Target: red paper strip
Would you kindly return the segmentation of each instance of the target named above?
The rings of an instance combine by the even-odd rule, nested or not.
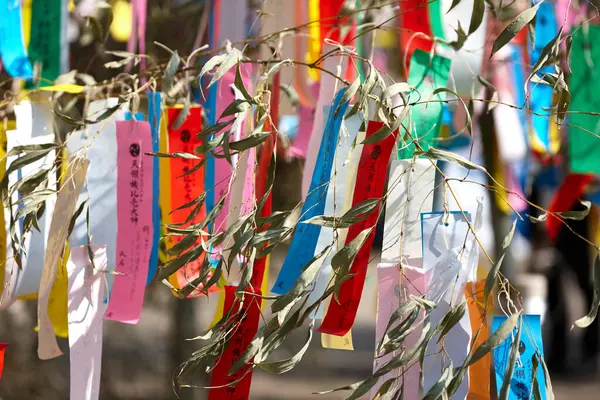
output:
[[[344,44],[355,36],[354,25],[344,38],[340,38],[340,26],[347,23],[347,17],[344,19],[340,17],[344,1],[345,0],[320,0],[320,22],[321,42],[327,38],[339,43]]]
[[[236,325],[224,351],[216,363],[212,373],[210,386],[214,387],[232,384],[231,386],[215,388],[209,391],[208,400],[241,400],[248,399],[251,385],[252,373],[250,366],[252,360],[242,368],[228,376],[228,371],[244,352],[250,344],[257,332],[260,314],[260,298],[250,294],[245,294],[241,308],[235,294],[236,286],[225,286],[224,315],[230,312],[229,321],[236,321]],[[246,291],[261,295],[260,288],[246,288]]]
[[[400,36],[401,54],[406,54],[406,60],[410,60],[415,49],[420,49],[426,51],[431,51],[433,45],[431,25],[429,21],[429,2],[425,0],[399,0],[401,13],[400,24]],[[419,32],[429,36],[415,35]],[[408,77],[408,61],[406,67],[406,74]]]
[[[199,197],[204,191],[204,167],[200,167],[192,173],[182,177],[182,175],[198,165],[200,161],[180,158],[170,158],[171,178],[171,206],[173,210]],[[197,135],[202,129],[201,107],[193,107],[180,128],[174,130],[173,125],[182,109],[168,108],[168,123],[169,153],[182,152],[194,154],[196,147],[202,144]],[[180,289],[199,276],[203,261],[204,255],[189,263],[176,272]],[[204,204],[199,213],[186,224],[184,224],[189,214],[193,210],[193,206],[185,209],[172,212],[171,217],[171,224],[183,224],[181,227],[185,227],[202,222],[207,215]],[[173,237],[170,244],[174,245],[184,237]],[[215,285],[210,291],[219,290]],[[195,246],[200,244],[202,240],[198,239]],[[196,292],[189,296],[194,296],[199,294]]]
[[[3,371],[4,366],[5,350],[7,346],[7,343],[0,343],[0,379],[1,379]]]
[[[549,212],[563,212],[570,211],[573,206],[582,195],[586,187],[593,179],[593,175],[575,174],[569,174],[555,194],[548,209]],[[546,221],[546,226],[549,238],[552,243],[556,242],[559,233],[563,223],[557,218],[551,215],[549,215]]]
[[[369,259],[375,234],[375,226],[378,220],[379,210],[379,205],[366,219],[350,226],[345,243],[347,245],[365,229],[374,227],[353,261],[350,271],[354,276],[344,281],[340,287],[338,301],[332,299],[324,319],[318,331],[324,333],[340,336],[345,335],[353,325],[359,305],[367,271]],[[374,144],[365,144],[362,151],[357,174],[356,182],[362,182],[356,186],[352,202],[352,207],[366,200],[374,198],[381,198],[383,194],[390,156],[395,146],[397,132]],[[383,126],[382,122],[369,121],[366,134],[367,139]]]

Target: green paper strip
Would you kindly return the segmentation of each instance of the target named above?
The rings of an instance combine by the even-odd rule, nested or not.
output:
[[[49,86],[61,73],[61,40],[62,2],[65,0],[39,0],[32,3],[31,37],[28,51],[29,57],[32,63],[40,63],[42,67],[41,80],[39,86]]]
[[[442,23],[442,13],[441,6],[442,0],[435,0],[430,2],[429,3],[429,19],[431,27],[431,31],[435,38],[442,39],[446,39],[444,29]]]
[[[569,120],[570,124],[569,133],[569,155],[571,172],[585,174],[589,173],[600,174],[600,137],[600,119],[597,115],[581,114],[581,112],[590,112],[597,113],[600,109],[600,98],[598,94],[600,87],[600,43],[595,39],[600,37],[600,27],[591,25],[586,36],[583,29],[576,30],[572,33],[571,62],[571,68],[572,72],[570,85],[571,97]],[[588,63],[588,56],[591,63],[591,69]]]
[[[444,93],[439,93],[432,97],[431,96],[435,89],[447,87],[451,63],[449,59],[436,55],[431,57],[430,53],[418,49],[412,54],[408,84],[416,89],[409,95],[408,103],[421,103],[411,106],[411,113],[410,130],[412,139],[416,139],[423,150],[427,151],[432,140],[439,136],[441,127],[443,108]],[[415,148],[414,143],[408,137],[408,145],[401,138],[399,146],[398,159],[412,158]]]

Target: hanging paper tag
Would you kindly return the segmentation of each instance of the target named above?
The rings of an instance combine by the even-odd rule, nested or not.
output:
[[[39,329],[38,334],[38,355],[40,359],[50,359],[62,355],[54,335],[53,325],[47,312],[48,298],[52,285],[56,278],[58,262],[64,248],[70,221],[73,215],[78,197],[86,177],[89,161],[76,158],[70,162],[66,173],[67,178],[58,193],[55,208],[50,227],[49,239],[44,260],[44,267],[41,279],[37,311]]]
[[[347,334],[343,336],[339,336],[326,334],[321,334],[321,344],[323,348],[331,349],[336,350],[340,350],[353,351],[354,349],[352,337],[352,331],[350,330]]]
[[[600,64],[600,42],[592,39],[600,36],[600,26],[590,25],[585,29],[575,29],[572,35],[570,66],[572,72],[569,87],[571,94],[571,101],[569,107],[569,165],[571,173],[589,174],[600,174],[600,164],[598,160],[600,156],[600,147],[597,136],[600,132],[600,127],[598,123],[598,116],[594,115],[600,108],[600,101],[597,84],[600,80],[600,70],[594,66]]]
[[[415,51],[419,49],[429,52],[433,44],[432,37],[432,33],[429,20],[428,7],[428,2],[421,0],[400,0],[400,7],[401,11],[400,18],[400,23],[401,27],[400,34],[400,49],[402,54],[406,54],[406,59],[411,59]],[[411,62],[410,71],[413,68]]]
[[[552,86],[537,83],[529,82],[531,101],[532,137],[531,144],[533,149],[541,153],[554,154],[558,151],[558,143],[552,140],[550,126],[556,120],[549,113],[553,103],[553,90]],[[555,5],[542,2],[538,7],[535,23],[535,37],[533,49],[531,56],[531,65],[535,65],[538,61],[545,46],[554,39],[558,32],[558,26],[554,9]],[[538,77],[548,73],[554,73],[553,66],[547,66],[540,69],[540,71],[536,74]]]
[[[427,299],[436,304],[429,317],[432,330],[437,328],[442,318],[465,302],[464,293],[466,283],[473,272],[469,268],[469,262],[474,240],[470,236],[470,231],[468,223],[461,212],[451,212],[447,214],[441,213],[429,213],[421,215],[423,234],[423,267],[426,279],[426,289]],[[457,324],[453,326],[442,340],[438,340],[439,334],[435,335],[428,345],[423,366],[424,388],[424,393],[428,392],[440,379],[443,369],[450,365],[450,359],[454,367],[462,365],[469,353],[471,337],[471,330],[468,309]],[[468,392],[469,380],[467,375],[452,398],[465,398]]]
[[[322,139],[310,187],[310,191],[303,206],[300,219],[293,237],[291,245],[276,282],[271,291],[277,294],[283,294],[290,290],[304,268],[314,256],[318,238],[321,230],[321,226],[303,223],[313,217],[322,215],[325,209],[326,193],[333,165],[335,149],[339,135],[343,118],[349,103],[341,103],[345,89],[339,91],[331,108]]]
[[[3,209],[0,213],[0,307],[2,306],[4,293],[6,272],[6,260],[8,260],[7,255],[7,232],[9,232],[8,228],[5,223],[5,215],[10,211],[3,207]],[[6,131],[4,128],[4,124],[0,124],[0,174],[4,176],[6,169],[7,159],[6,161],[7,143]],[[15,125],[14,121],[7,121],[6,125],[8,129],[14,129]],[[8,220],[10,220],[9,216]]]
[[[184,158],[172,158],[170,163],[171,177],[171,206],[170,223],[175,224],[182,224],[180,228],[185,228],[191,225],[201,223],[206,216],[204,204],[197,213],[187,224],[183,224],[193,209],[192,207],[180,210],[174,211],[181,206],[191,202],[201,196],[204,192],[204,167],[197,168],[200,161]],[[201,107],[193,107],[180,128],[175,129],[173,125],[182,109],[176,108],[168,108],[169,140],[169,153],[179,152],[194,154],[195,148],[201,144],[201,140],[197,136],[202,128]],[[186,264],[176,272],[177,281],[175,282],[177,288],[182,288],[199,276],[203,261],[204,255]],[[172,240],[173,246],[184,237],[175,235]],[[199,238],[194,246],[200,245],[201,239]]]
[[[5,351],[8,344],[6,343],[0,343],[0,380],[2,377],[2,375],[4,367]]]
[[[510,379],[510,388],[508,396],[508,400],[513,400],[528,399],[533,397],[532,388],[533,378],[533,364],[532,359],[534,356],[538,358],[538,367],[536,377],[537,383],[540,389],[540,397],[545,400],[546,394],[544,372],[540,362],[544,356],[541,329],[540,315],[523,315],[520,319],[521,328],[520,341],[513,374],[510,378],[505,376],[509,366],[509,361],[512,345],[517,336],[516,328],[507,338],[504,342],[494,349],[494,368],[496,372],[496,387],[499,394],[505,379]],[[506,316],[494,316],[492,331],[497,331],[502,324],[507,318]]]
[[[23,40],[21,9],[21,1],[7,0],[0,0],[0,15],[2,15],[0,23],[0,54],[3,66],[11,77],[30,79],[33,77],[33,69],[27,55]],[[46,40],[42,37],[42,43]]]
[[[160,176],[159,167],[160,157],[152,157],[152,230],[152,248],[150,258],[148,271],[147,284],[151,283],[155,277],[158,265],[158,256],[160,244],[161,217],[160,206]],[[151,131],[152,143],[152,152],[159,152],[159,142],[162,107],[161,92],[148,92],[147,96],[148,100],[148,119]]]
[[[60,0],[48,0],[46,1],[33,1],[32,6],[31,35],[29,47],[29,56],[32,61],[41,64],[41,77],[40,86],[48,86],[63,72],[61,69],[61,45],[66,43],[66,39],[63,44],[61,40],[62,32],[62,22],[63,4],[66,1]]]
[[[375,357],[373,367],[374,374],[381,366],[386,364],[395,354],[391,353],[380,357],[377,351],[386,331],[390,319],[393,314],[400,306],[400,277],[401,273],[397,264],[388,264],[380,263],[377,267],[378,283],[376,324],[375,341]],[[381,385],[391,378],[396,378],[400,376],[399,371],[395,370],[379,378],[378,382],[370,391],[373,400]],[[405,385],[404,390],[407,390]]]
[[[398,159],[407,159],[412,157],[415,150],[414,139],[418,142],[425,152],[427,151],[433,139],[438,138],[441,127],[444,93],[439,93],[432,97],[433,92],[437,89],[446,87],[450,70],[451,63],[449,59],[420,50],[415,50],[411,59],[410,74],[408,78],[408,84],[416,89],[409,96],[408,102],[420,102],[411,106],[410,133],[412,137],[407,137],[400,142],[400,148],[398,154]]]
[[[67,140],[67,148],[70,155],[76,154],[80,149],[87,148],[87,156],[90,166],[86,180],[86,188],[79,194],[78,205],[89,200],[90,230],[93,244],[106,245],[108,270],[114,270],[116,265],[116,250],[117,244],[116,233],[118,229],[116,208],[117,200],[117,154],[116,121],[124,119],[124,112],[118,110],[112,117],[95,124],[90,124],[84,132],[76,131]],[[88,245],[88,231],[87,222],[85,216],[78,218],[70,237],[70,245],[74,247]],[[105,100],[92,101],[88,107],[88,118],[94,120],[107,109],[117,106],[118,98],[109,98]],[[107,274],[108,285],[106,295],[109,296],[113,278],[113,274]]]
[[[436,169],[434,163],[428,159],[409,159],[407,160],[393,160],[390,167],[383,239],[381,258],[382,262],[391,263],[398,263],[402,260],[403,264],[419,268],[422,256],[421,223],[420,218],[421,212],[430,212],[432,208]]]
[[[347,333],[353,324],[355,319],[362,293],[372,246],[375,234],[375,228],[379,215],[379,204],[364,220],[354,224],[349,228],[345,243],[346,246],[361,234],[364,230],[371,229],[353,261],[349,271],[353,276],[342,283],[339,289],[338,301],[332,300],[329,305],[328,310],[318,332],[341,336]],[[383,194],[390,156],[395,146],[397,130],[379,142],[371,144],[365,144],[363,148],[357,174],[355,190],[353,196],[352,207],[370,199],[380,199]],[[369,121],[366,136],[368,138],[384,126],[382,122]]]
[[[330,176],[323,215],[340,217],[351,208],[353,191],[348,190],[349,186],[353,186],[356,178],[356,167],[358,158],[354,164],[350,164],[350,159],[353,154],[355,159],[361,155],[355,147],[352,151],[352,147],[356,142],[358,133],[362,123],[362,116],[356,114],[343,121],[343,128],[337,142],[334,159],[334,165]],[[331,261],[334,254],[344,246],[345,232],[340,229],[337,234],[336,246],[326,255],[317,278],[315,289],[310,293],[309,302],[318,300],[324,294],[331,276]],[[322,227],[320,231],[314,255],[321,253],[328,246],[334,243],[334,232],[332,228]],[[312,316],[322,318],[322,307],[319,307]],[[328,114],[330,106],[326,106]]]
[[[238,400],[248,399],[253,371],[248,363],[230,376],[228,373],[231,367],[247,349],[257,332],[260,314],[260,299],[252,294],[244,294],[242,307],[235,295],[236,286],[225,286],[224,314],[229,313],[229,321],[233,321],[235,325],[224,351],[216,362],[211,378],[210,386],[215,387],[229,385],[229,386],[210,389],[208,399],[213,400]],[[245,290],[260,296],[261,292],[257,289],[246,288]]]
[[[467,302],[471,328],[472,336],[471,348],[477,348],[483,344],[489,337],[489,329],[486,312],[486,302],[488,311],[493,309],[493,301],[491,296],[485,301],[484,296],[485,280],[478,280],[480,281],[467,283],[465,295]],[[469,392],[466,400],[484,400],[489,398],[490,394],[490,378],[491,354],[489,353],[469,367]]]
[[[330,104],[334,96],[337,83],[336,78],[328,74],[322,74],[320,82],[318,100],[315,109],[314,120],[308,144],[308,150],[303,171],[302,190],[302,198],[306,200],[312,185],[313,172],[316,170],[317,157],[320,153],[320,146],[323,142],[323,138],[324,130],[322,129],[324,120],[323,107]],[[337,71],[339,66],[343,72],[347,65],[347,59],[344,57],[327,57],[323,62],[323,68],[329,71]],[[332,49],[330,46],[325,46],[323,50],[326,52]],[[333,109],[338,108],[334,104]]]
[[[118,218],[116,274],[109,304],[104,318],[126,323],[137,324],[142,310],[151,249],[152,228],[152,159],[144,154],[152,150],[152,140],[148,122],[120,121],[117,124],[118,177],[117,182],[117,214]]]
[[[69,278],[69,294],[68,307],[70,362],[70,399],[95,400],[99,398],[102,351],[103,313],[104,308],[103,303],[105,287],[105,281],[104,277],[107,266],[106,247],[93,247],[93,266],[90,260],[89,249],[86,245],[72,248],[67,267]]]

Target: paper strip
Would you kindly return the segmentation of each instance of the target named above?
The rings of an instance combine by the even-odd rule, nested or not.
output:
[[[138,321],[142,310],[151,249],[152,227],[152,159],[144,154],[152,150],[152,139],[148,122],[120,121],[117,124],[118,177],[117,182],[117,214],[118,218],[116,275],[109,304],[104,318],[135,325]]]
[[[182,176],[196,166],[200,161],[178,158],[170,158],[171,180],[171,209],[175,210],[179,207],[201,196],[204,192],[204,166],[189,174]],[[196,136],[202,129],[201,107],[193,107],[180,128],[174,130],[173,125],[182,109],[169,107],[168,112],[169,136],[169,153],[181,152],[194,154],[195,148],[201,144],[201,140]],[[185,265],[176,272],[177,279],[174,286],[178,288],[182,288],[199,276],[203,262],[204,254],[197,259]],[[206,209],[204,204],[200,211],[187,224],[183,224],[189,215],[191,208],[171,212],[170,220],[171,224],[182,224],[181,229],[202,222],[206,216]],[[172,239],[172,245],[178,243],[183,237],[177,236]],[[200,245],[200,237],[195,245]]]
[[[308,195],[302,209],[301,215],[288,252],[272,291],[277,294],[283,294],[290,290],[304,268],[314,256],[318,238],[320,233],[321,227],[317,225],[302,223],[315,216],[322,215],[325,208],[326,198],[326,193],[334,161],[334,155],[343,117],[350,103],[341,103],[345,89],[339,91],[331,109],[324,131]]]
[[[513,400],[528,399],[533,397],[532,391],[533,371],[532,357],[536,355],[539,362],[536,378],[540,389],[540,394],[542,399],[546,399],[546,391],[544,373],[543,368],[541,368],[541,360],[544,356],[541,329],[541,321],[539,315],[523,315],[520,320],[521,328],[520,342],[517,357],[513,374],[510,378],[510,388],[508,396],[508,400]],[[496,373],[496,387],[499,394],[505,378],[505,374],[508,368],[511,346],[516,338],[516,328],[504,342],[494,349],[494,366]],[[497,331],[501,325],[507,318],[506,316],[494,316],[492,331]]]
[[[375,345],[376,350],[373,367],[374,373],[394,356],[395,352],[381,357],[377,354],[377,350],[384,336],[388,324],[392,315],[400,306],[400,279],[401,273],[397,264],[383,264],[379,263],[377,267],[378,282]],[[370,391],[370,398],[373,399],[382,384],[392,378],[397,378],[401,376],[399,370],[394,370],[379,379],[377,383]],[[408,389],[405,385],[404,390]],[[398,385],[397,381],[394,386]]]
[[[350,226],[345,242],[346,246],[359,235],[364,229],[372,229],[353,261],[349,271],[353,276],[342,283],[339,292],[338,301],[332,300],[329,305],[326,315],[318,331],[339,336],[346,334],[354,322],[360,301],[366,275],[372,246],[375,235],[375,227],[379,218],[379,204],[365,219]],[[397,131],[377,143],[364,145],[359,163],[356,182],[361,184],[356,184],[351,207],[369,199],[377,199],[382,198],[390,156],[395,146]],[[369,121],[367,128],[367,138],[383,127],[384,123]]]
[[[471,347],[475,349],[482,345],[489,338],[489,329],[485,307],[486,303],[484,295],[485,280],[480,280],[476,282],[469,282],[466,286],[465,298],[466,297],[471,327],[472,336]],[[469,367],[469,391],[467,396],[467,400],[487,400],[490,396],[490,378],[491,354],[489,353]],[[487,302],[487,310],[493,310],[493,301],[490,295]]]
[[[311,186],[312,178],[320,148],[324,131],[322,129],[324,118],[323,107],[330,104],[334,98],[337,80],[329,74],[322,74],[319,89],[318,101],[316,105],[314,119],[308,145],[308,150],[303,171],[302,188],[302,198],[306,200]],[[323,68],[330,71],[337,71],[339,65],[343,72],[347,65],[346,58],[335,57],[327,57],[323,62]],[[325,53],[334,48],[330,46],[325,46],[323,50]]]
[[[409,102],[421,102],[411,107],[410,131],[412,138],[408,137],[408,141],[401,140],[398,155],[398,159],[405,159],[412,158],[415,149],[414,140],[418,141],[419,145],[426,151],[431,144],[432,140],[438,137],[440,132],[443,110],[443,101],[446,96],[442,93],[431,96],[436,89],[447,87],[448,77],[450,72],[451,60],[420,50],[415,50],[411,59],[410,74],[408,78],[408,84],[416,89],[409,96]]]
[[[159,199],[161,218],[161,227],[162,231],[161,236],[166,232],[165,226],[171,223],[171,217],[170,213],[172,209],[171,202],[171,160],[168,158],[159,158],[159,180],[160,184]],[[159,144],[159,151],[162,153],[170,153],[169,146],[168,121],[168,113],[164,110],[160,119]],[[168,258],[166,254],[161,251],[161,246],[159,242],[159,258],[161,263],[166,262]],[[163,237],[164,248],[168,249],[172,244],[172,240],[168,237]]]
[[[5,222],[5,215],[8,211],[3,206],[3,210],[0,214],[0,299],[2,299],[4,294],[7,260],[7,233],[8,231]],[[7,143],[5,124],[0,124],[0,174],[4,176],[6,169],[7,159],[6,161]],[[15,121],[7,121],[6,126],[7,129],[15,129]],[[1,306],[2,301],[0,301]]]
[[[152,247],[148,271],[147,284],[151,283],[155,277],[158,266],[158,256],[160,244],[161,215],[160,204],[160,173],[159,169],[160,157],[153,157],[152,164],[152,223],[153,221],[152,229],[153,233],[152,238]],[[148,120],[150,125],[152,140],[152,152],[159,152],[159,142],[161,121],[162,107],[161,92],[148,92],[147,96],[148,102]]]
[[[571,94],[571,101],[569,107],[569,140],[568,144],[570,172],[582,174],[600,174],[600,148],[597,135],[600,134],[600,126],[598,122],[598,116],[594,114],[600,109],[600,99],[598,95],[600,76],[600,69],[592,66],[600,64],[600,42],[591,38],[600,37],[600,26],[590,25],[584,29],[577,29],[573,31],[572,38],[570,66],[572,72],[569,87]]]
[[[474,241],[470,235],[469,225],[460,212],[451,212],[447,214],[441,213],[430,213],[422,214],[423,244],[423,265],[425,274],[427,299],[436,303],[436,307],[431,311],[429,318],[432,329],[436,329],[445,315],[465,301],[464,294],[466,283],[471,276],[472,272],[469,268],[470,253],[473,248]],[[423,367],[424,386],[423,390],[426,394],[439,380],[443,369],[449,366],[450,362],[455,366],[462,365],[469,353],[471,337],[470,317],[467,310],[459,322],[446,334],[442,340],[438,343],[439,334],[436,334],[428,344]],[[452,398],[464,399],[468,393],[469,379],[466,375]],[[442,345],[445,351],[441,350]]]
[[[572,208],[584,193],[585,188],[594,180],[593,175],[573,174],[569,174],[555,193],[550,203],[548,210],[550,213],[571,211]],[[563,224],[560,220],[552,215],[548,215],[546,222],[546,228],[550,241],[554,243],[557,239]]]
[[[3,368],[4,370],[5,351],[8,344],[6,343],[0,343],[0,379],[2,378]]]
[[[47,311],[49,293],[56,278],[58,263],[66,241],[69,224],[75,210],[78,196],[82,188],[90,161],[77,158],[71,161],[67,170],[67,179],[59,191],[50,228],[49,239],[44,262],[44,268],[40,283],[39,297],[37,310],[39,330],[38,335],[38,355],[40,359],[50,359],[63,355],[55,339],[52,323]]]
[[[321,343],[322,347],[335,350],[340,350],[353,351],[354,349],[352,337],[352,332],[350,329],[344,336],[340,336],[325,334],[321,334]]]
[[[91,264],[87,246],[80,246],[72,249],[67,265],[69,280],[69,303],[68,307],[70,362],[70,399],[92,400],[99,399],[102,350],[103,316],[103,300],[105,296],[105,281],[104,277],[107,266],[106,248],[97,246],[92,249],[95,269]]]
[[[77,203],[80,204],[89,199],[90,228],[93,244],[106,245],[107,249],[107,264],[109,270],[114,270],[116,266],[116,250],[117,244],[116,233],[118,229],[116,208],[117,200],[117,154],[116,121],[124,119],[124,111],[117,111],[113,116],[99,123],[87,125],[87,130],[74,132],[67,140],[67,147],[70,156],[87,147],[87,156],[90,166],[86,180],[86,188],[81,192]],[[70,243],[73,247],[77,246],[88,245],[88,232],[86,218],[80,217],[76,222],[70,238]],[[87,116],[91,119],[95,119],[108,108],[115,107],[118,103],[118,98],[110,98],[103,100],[94,101],[89,104]],[[109,297],[113,279],[113,274],[107,274],[108,284],[106,294]]]
[[[40,86],[49,86],[61,73],[61,50],[62,22],[63,4],[66,1],[60,0],[47,0],[45,1],[33,1],[32,6],[31,37],[29,47],[29,57],[34,62],[40,63],[42,68]]]
[[[423,0],[399,0],[401,12],[400,17],[400,46],[401,54],[405,54],[406,59],[411,59],[416,49],[420,49],[429,52],[433,44],[428,11],[428,2]],[[422,35],[417,35],[417,33],[422,33]],[[410,68],[412,70],[412,63]]]
[[[228,372],[231,367],[244,352],[250,344],[257,332],[260,314],[260,303],[257,297],[250,294],[244,295],[242,307],[235,296],[236,286],[225,286],[225,299],[224,308],[229,314],[229,321],[235,321],[235,326],[225,349],[216,363],[212,373],[210,385],[213,387],[227,385],[240,380],[231,386],[211,389],[208,396],[208,400],[242,400],[249,398],[252,375],[252,370],[249,363],[230,376]],[[250,291],[260,296],[260,290],[246,288],[246,291]]]
[[[0,20],[0,55],[2,59],[2,64],[10,76],[15,77],[31,79],[33,76],[33,68],[28,58],[24,44],[23,37],[21,14],[21,1],[7,0],[0,0],[0,13],[2,17]]]
[[[534,83],[530,82],[531,100],[532,137],[531,144],[534,149],[539,152],[548,154],[556,154],[559,145],[550,135],[550,125],[551,121],[555,120],[548,111],[552,107],[553,101],[553,88],[547,85]],[[553,4],[545,3],[540,3],[536,14],[534,47],[531,56],[531,64],[534,65],[539,60],[543,48],[558,34],[558,27]],[[553,66],[547,66],[542,68],[537,75],[542,76],[547,73],[553,73]]]
[[[420,213],[425,212],[430,212],[432,208],[436,169],[433,163],[428,159],[409,159],[407,160],[393,160],[390,167],[383,239],[381,258],[382,262],[389,263],[398,263],[402,260],[403,264],[417,267],[421,267],[422,248]]]
[[[356,178],[356,170],[362,148],[351,151],[356,140],[362,123],[362,116],[356,114],[343,121],[344,127],[336,145],[334,167],[331,172],[326,197],[324,215],[340,217],[351,208],[354,185]],[[317,279],[315,288],[309,296],[309,302],[317,301],[325,292],[332,273],[331,262],[334,254],[344,246],[347,230],[338,230],[334,248],[326,256]],[[317,242],[314,254],[319,254],[328,246],[334,243],[334,232],[332,228],[322,227]],[[322,319],[323,309],[321,305],[314,313],[313,318]],[[328,114],[330,106],[326,106]],[[353,190],[348,190],[351,185]]]

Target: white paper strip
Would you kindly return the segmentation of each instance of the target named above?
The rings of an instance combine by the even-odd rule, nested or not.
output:
[[[324,106],[329,105],[333,102],[336,91],[336,87],[337,79],[329,74],[321,74],[318,100],[316,105],[314,122],[309,142],[308,149],[303,172],[302,187],[302,200],[306,199],[310,186],[323,133],[324,116],[328,114],[323,114]],[[346,69],[348,57],[331,56],[326,58],[323,62],[323,68],[327,70],[342,74]],[[323,55],[334,48],[325,44],[322,50]],[[341,66],[340,70],[337,69]]]
[[[324,215],[340,217],[351,208],[353,190],[348,190],[350,186],[354,187],[358,162],[362,148],[355,147],[353,151],[351,148],[357,137],[363,120],[360,115],[356,114],[343,121],[334,158],[334,163],[326,196]],[[331,261],[336,252],[344,246],[347,229],[339,229],[336,244],[328,254],[323,262],[314,290],[310,294],[309,302],[317,301],[326,290],[332,273]],[[334,243],[334,233],[332,228],[322,227],[317,242],[315,250],[315,255],[319,254],[328,246]],[[312,319],[322,319],[324,307],[318,307],[312,315]],[[328,105],[323,107],[323,114],[328,115],[332,106]]]
[[[68,280],[68,325],[70,356],[70,399],[95,400],[99,398],[102,349],[103,317],[104,308],[103,304],[105,288],[105,270],[107,265],[106,250],[105,246],[93,248],[95,271],[90,261],[87,246],[78,246],[70,249],[70,256],[67,264]]]
[[[117,199],[117,161],[116,120],[124,120],[125,110],[121,109],[110,118],[96,124],[89,125],[85,131],[74,132],[67,140],[67,147],[70,154],[74,154],[87,147],[87,157],[90,163],[86,184],[79,196],[77,205],[89,199],[90,215],[90,227],[93,244],[107,245],[107,261],[108,269],[114,270],[116,266],[116,243],[117,221],[116,205]],[[70,245],[75,246],[88,245],[86,218],[79,217],[70,236]],[[95,120],[106,109],[118,105],[118,99],[114,98],[90,102],[88,109],[88,118]],[[112,274],[107,274],[109,292],[113,279]]]
[[[461,212],[452,212],[448,214],[440,213],[422,214],[423,242],[423,265],[425,273],[427,295],[427,299],[437,304],[430,314],[431,329],[435,329],[445,315],[465,301],[464,294],[465,286],[471,275],[471,269],[469,265],[472,260],[470,256],[474,243],[473,236],[470,232],[468,224]],[[450,330],[439,344],[437,335],[429,342],[423,367],[424,389],[424,394],[438,382],[445,367],[449,366],[451,362],[454,367],[462,365],[468,354],[471,340],[471,330],[468,309],[459,322]],[[469,385],[467,374],[452,399],[466,399]]]
[[[41,277],[37,312],[39,329],[38,334],[38,355],[40,359],[50,359],[63,355],[57,344],[52,323],[47,312],[48,301],[51,288],[56,278],[59,260],[62,254],[67,238],[67,231],[76,206],[78,196],[84,183],[89,161],[78,158],[69,161],[65,181],[58,194],[54,213],[50,227],[49,239],[44,261],[44,269]]]
[[[446,57],[452,59],[452,63],[449,80],[449,87],[456,91],[460,97],[470,97],[476,94],[481,85],[478,79],[481,70],[484,53],[486,33],[486,28],[488,16],[485,15],[481,24],[477,30],[470,34],[460,50],[456,51],[445,45],[439,44],[436,48],[436,53]],[[442,14],[441,18],[443,22],[444,34],[445,41],[456,41],[458,38],[457,30],[460,22],[461,27],[467,27],[470,23],[474,0],[461,0],[451,11],[450,9],[453,4],[452,0],[441,0],[440,10]]]
[[[34,294],[38,292],[46,246],[48,238],[50,224],[56,199],[56,194],[48,198],[45,203],[45,211],[43,217],[38,221],[41,233],[34,229],[25,235],[25,246],[26,252],[23,256],[23,267],[20,272],[14,293],[15,297]],[[55,142],[53,130],[53,115],[49,103],[27,103],[16,106],[17,128],[15,137],[9,139],[11,149],[14,145],[35,144],[46,144]],[[29,164],[20,170],[20,175],[24,178],[31,176],[43,169],[52,169],[48,176],[47,189],[57,190],[56,170],[52,168],[55,160],[55,153],[53,149],[43,158]]]
[[[388,196],[386,208],[381,262],[397,264],[403,259],[403,264],[419,268],[422,255],[421,230],[420,213],[432,211],[434,185],[435,181],[435,167],[429,159],[407,159],[391,161],[388,183]]]

